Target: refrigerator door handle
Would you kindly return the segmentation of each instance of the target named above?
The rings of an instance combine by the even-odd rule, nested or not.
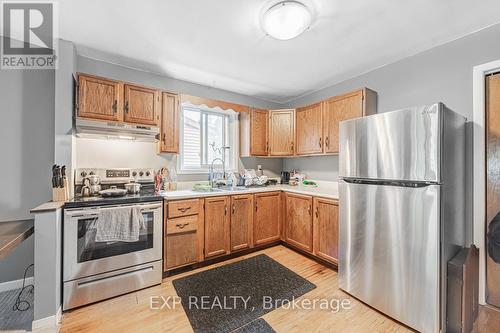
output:
[[[434,185],[441,185],[440,183],[434,182],[412,181],[390,180],[371,179],[367,179],[353,178],[343,177],[342,180],[347,183],[354,184],[376,185],[387,186],[407,187],[414,188],[419,188]]]

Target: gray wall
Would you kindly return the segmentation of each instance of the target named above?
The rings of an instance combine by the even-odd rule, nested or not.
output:
[[[51,199],[50,179],[51,175],[51,167],[54,157],[54,70],[0,70],[0,115],[2,120],[0,124],[0,149],[2,156],[2,160],[0,164],[0,172],[3,176],[4,190],[0,192],[0,221],[6,221],[32,218],[28,210],[43,202]],[[17,248],[6,258],[0,261],[0,283],[22,278],[25,267],[33,262],[33,236]]]
[[[118,80],[141,84],[180,93],[214,99],[262,108],[278,108],[282,105],[276,103],[270,102],[244,95],[206,86],[200,85],[159,75],[154,73],[131,68],[100,60],[84,57],[78,54],[77,63],[77,71],[79,72],[96,75]]]
[[[444,102],[447,106],[471,120],[473,112],[473,90],[472,71],[474,66],[491,61],[500,59],[500,24],[470,35],[378,69],[290,102],[293,107],[307,104],[361,87],[368,87],[378,92],[378,112],[382,112],[400,109],[405,107],[433,103],[439,101]],[[297,168],[307,173],[317,175],[325,180],[335,180],[338,176],[338,157],[322,157],[320,161],[316,158],[285,159],[284,164],[284,169],[292,169]],[[467,163],[466,188],[467,216],[468,222],[472,221],[472,183],[473,179],[472,168],[472,127],[469,122],[467,129],[466,146],[466,159]]]

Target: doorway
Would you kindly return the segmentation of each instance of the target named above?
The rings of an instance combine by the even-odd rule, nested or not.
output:
[[[486,244],[486,303],[500,308],[500,71],[486,75],[485,80],[485,95],[486,155]]]

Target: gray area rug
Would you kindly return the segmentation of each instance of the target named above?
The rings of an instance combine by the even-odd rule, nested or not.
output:
[[[21,296],[21,300],[29,302],[30,308],[25,311],[16,311],[12,309],[15,302],[20,289],[16,289],[0,293],[0,331],[31,331],[31,329],[33,318],[33,293],[29,292],[29,289],[24,291]]]
[[[255,320],[248,324],[232,332],[233,333],[277,333],[272,328],[264,319],[260,318],[256,320]]]
[[[183,307],[195,332],[231,332],[249,323],[289,301],[313,290],[316,286],[264,254],[254,257],[191,275],[172,281],[177,293],[181,299]]]

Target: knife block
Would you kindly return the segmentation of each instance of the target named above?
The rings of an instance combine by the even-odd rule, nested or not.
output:
[[[69,187],[69,183],[67,178],[65,178],[64,181],[64,187],[60,188],[52,188],[52,192],[53,196],[52,201],[57,202],[65,202],[69,200],[70,198]]]

